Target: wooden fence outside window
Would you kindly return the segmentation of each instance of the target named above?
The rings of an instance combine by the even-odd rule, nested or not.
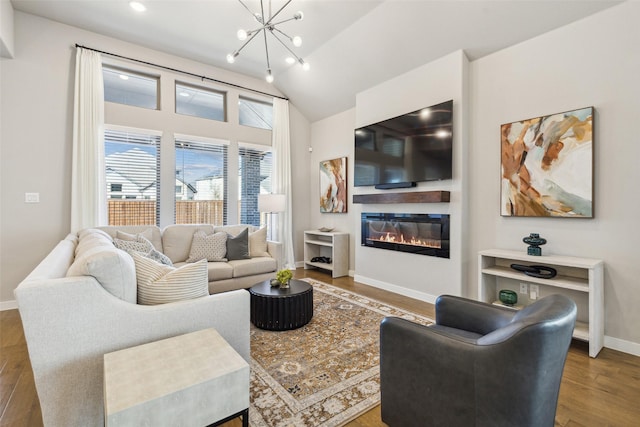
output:
[[[134,200],[108,199],[108,211],[109,225],[156,225],[156,200]],[[223,200],[180,200],[176,202],[176,224],[206,224],[223,225],[224,204]]]

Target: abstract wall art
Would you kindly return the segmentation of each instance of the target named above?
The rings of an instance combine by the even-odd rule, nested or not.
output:
[[[347,213],[347,157],[333,159],[320,162],[320,212],[327,213]]]
[[[593,218],[593,106],[580,109],[501,125],[501,216]]]

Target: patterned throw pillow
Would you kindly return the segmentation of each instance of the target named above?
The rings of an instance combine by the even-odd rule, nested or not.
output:
[[[131,255],[134,252],[161,263],[169,266],[173,265],[171,261],[167,256],[156,250],[152,243],[142,235],[138,234],[135,238],[135,240],[126,240],[115,238],[113,240],[116,247],[125,251]]]
[[[203,260],[176,268],[170,267],[159,263],[133,252],[132,256],[135,263],[137,282],[137,303],[144,305],[155,305],[208,296],[208,279],[207,262]]]
[[[267,228],[263,227],[256,231],[249,234],[248,238],[249,242],[249,253],[250,257],[268,257],[271,255],[268,253],[267,240]]]
[[[227,238],[227,255],[228,260],[235,260],[246,259],[250,258],[249,251],[248,233],[248,229],[246,228],[236,236],[228,235]]]
[[[189,256],[186,262],[191,263],[201,260],[206,260],[210,262],[223,262],[227,261],[226,255],[227,249],[227,234],[224,232],[219,232],[207,235],[204,231],[199,230],[194,233]]]

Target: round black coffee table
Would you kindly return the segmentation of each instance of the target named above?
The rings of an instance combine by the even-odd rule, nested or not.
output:
[[[249,290],[251,297],[251,308],[250,319],[255,326],[262,329],[280,331],[295,329],[307,324],[313,316],[313,290],[311,285],[303,281],[291,280],[289,288],[283,289],[276,287],[271,287],[270,281],[266,280],[253,286]]]

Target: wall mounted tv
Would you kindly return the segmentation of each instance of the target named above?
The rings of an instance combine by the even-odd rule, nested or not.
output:
[[[354,181],[354,186],[374,186],[381,189],[411,187],[422,181],[446,180],[452,178],[452,116],[453,100],[439,104],[366,126],[355,130]]]

